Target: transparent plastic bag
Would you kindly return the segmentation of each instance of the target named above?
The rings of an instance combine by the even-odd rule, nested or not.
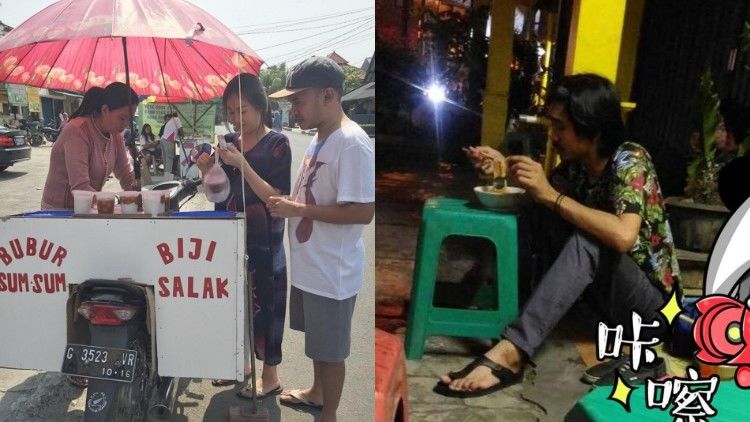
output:
[[[218,160],[214,160],[214,163],[210,170],[203,176],[204,193],[209,201],[215,203],[225,201],[229,195],[230,187],[229,180],[225,172],[218,163]]]

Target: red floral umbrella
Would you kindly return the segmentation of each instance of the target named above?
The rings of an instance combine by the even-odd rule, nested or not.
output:
[[[257,75],[263,60],[235,34],[207,12],[184,0],[61,0],[39,12],[0,39],[0,82],[82,92],[93,86],[103,87],[114,81],[126,82],[140,95],[206,100],[220,96],[229,80],[241,71]]]

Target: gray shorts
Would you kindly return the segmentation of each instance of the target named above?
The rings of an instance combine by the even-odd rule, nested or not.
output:
[[[356,295],[344,300],[337,300],[309,293],[292,286],[289,299],[289,309],[290,329],[305,332],[305,352],[308,357],[316,361],[329,362],[342,362],[350,355],[351,331],[351,322],[356,299]]]

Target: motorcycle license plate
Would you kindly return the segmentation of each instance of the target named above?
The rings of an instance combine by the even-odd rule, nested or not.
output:
[[[65,374],[124,382],[133,382],[137,354],[135,350],[108,348],[86,345],[68,344],[65,349],[62,368],[61,372]]]

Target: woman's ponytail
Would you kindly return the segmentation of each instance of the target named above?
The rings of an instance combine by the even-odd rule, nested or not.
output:
[[[94,87],[90,88],[85,94],[79,107],[70,118],[86,116],[94,116],[100,113],[103,105],[107,105],[110,110],[115,110],[127,106],[137,106],[140,101],[136,92],[126,84],[119,82],[114,82],[109,84],[106,88]]]
[[[104,89],[99,87],[92,87],[86,92],[80,105],[76,111],[70,116],[70,120],[77,117],[91,116],[99,113],[104,101]]]

